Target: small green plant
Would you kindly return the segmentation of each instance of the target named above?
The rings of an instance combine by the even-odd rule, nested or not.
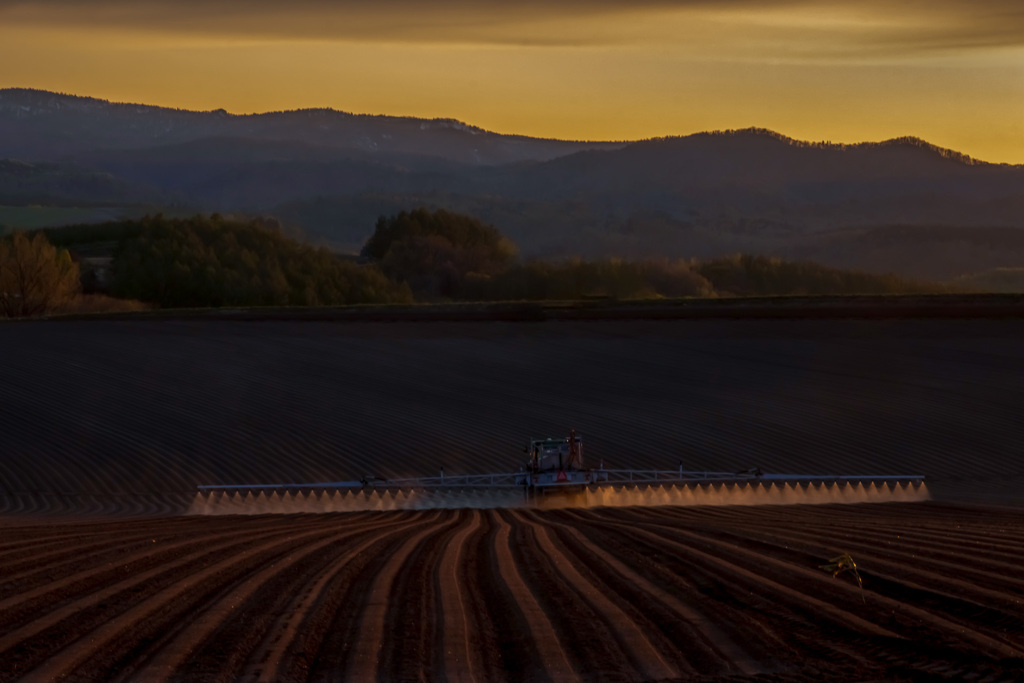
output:
[[[825,571],[832,573],[833,579],[844,573],[851,573],[856,579],[861,590],[862,602],[866,603],[863,590],[863,583],[858,571],[856,563],[848,553],[844,553],[829,560],[827,564],[820,565],[819,568]]]

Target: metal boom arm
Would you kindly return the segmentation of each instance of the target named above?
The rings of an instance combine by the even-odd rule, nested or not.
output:
[[[883,482],[917,483],[924,480],[924,475],[836,475],[768,474],[756,469],[744,472],[722,472],[671,470],[614,470],[597,469],[589,471],[592,476],[588,486],[608,486],[621,484],[722,483],[762,482],[766,484],[774,483]],[[356,489],[452,489],[507,488],[524,485],[524,478],[529,474],[521,472],[447,476],[442,473],[439,477],[387,479],[369,476],[360,480],[348,481],[280,484],[252,484],[201,485],[197,488],[202,491],[285,490]]]

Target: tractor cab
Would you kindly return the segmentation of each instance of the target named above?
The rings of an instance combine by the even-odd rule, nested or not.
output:
[[[530,457],[528,469],[533,472],[550,472],[583,470],[582,453],[582,438],[573,430],[569,437],[557,438],[532,439],[526,449]]]
[[[531,439],[524,450],[530,456],[526,466],[515,482],[529,489],[556,488],[581,488],[597,482],[598,475],[584,468],[582,452],[582,437],[572,429],[568,437],[557,438]]]

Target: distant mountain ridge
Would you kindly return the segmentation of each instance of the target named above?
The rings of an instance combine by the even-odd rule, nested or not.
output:
[[[818,149],[833,149],[841,151],[860,149],[871,149],[898,146],[906,146],[924,149],[943,157],[969,165],[988,164],[993,163],[974,158],[958,151],[938,146],[914,136],[903,136],[877,142],[837,143],[826,141],[821,142],[798,140],[769,129],[752,127],[744,129],[710,131],[694,134],[694,136],[732,136],[753,134],[776,139],[791,146]],[[678,139],[685,136],[669,136],[661,138],[653,138],[648,141]],[[1013,164],[1000,163],[994,165],[1013,166]]]
[[[544,139],[494,133],[451,119],[425,119],[348,113],[326,108],[247,114],[231,114],[222,109],[204,112],[136,104],[113,103],[106,100],[27,89],[0,89],[0,153],[0,157],[29,157],[34,160],[56,160],[69,153],[77,153],[100,149],[124,149],[183,143],[211,137],[233,137],[266,140],[292,140],[334,149],[389,154],[423,154],[465,163],[496,164],[525,160],[543,160],[585,149],[614,148],[624,143],[592,143]],[[18,131],[18,138],[3,134]]]
[[[0,159],[13,160],[0,167],[0,204],[166,207],[176,212],[268,213],[304,230],[309,238],[345,250],[357,250],[373,229],[377,216],[421,206],[472,213],[516,240],[526,257],[708,257],[743,252],[818,260],[829,265],[898,272],[907,276],[946,278],[984,270],[1024,266],[1024,165],[993,164],[911,137],[855,144],[804,142],[758,127],[628,142],[577,142],[498,134],[453,120],[360,115],[322,109],[244,115],[133,105],[27,89],[0,89]]]

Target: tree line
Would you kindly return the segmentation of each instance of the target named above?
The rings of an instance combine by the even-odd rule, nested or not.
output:
[[[387,278],[378,267],[361,265],[345,259],[325,248],[302,244],[257,219],[244,221],[227,219],[215,214],[184,219],[170,219],[159,216],[141,219],[138,236],[120,242],[113,254],[111,294],[151,302],[163,307],[279,306],[313,306],[370,303],[411,303],[412,295],[408,286]]]
[[[838,295],[915,293],[941,291],[942,285],[914,281],[893,275],[882,275],[831,268],[819,264],[752,255],[737,255],[707,260],[661,259],[632,261],[619,259],[587,260],[575,258],[556,261],[518,261],[515,247],[494,228],[476,219],[447,212],[421,209],[381,218],[362,251],[362,257],[380,265],[391,279],[408,284],[418,300],[500,301],[505,300],[568,300],[592,298],[634,299],[733,296]]]
[[[455,301],[570,300],[593,298],[634,299],[730,296],[829,295],[915,293],[941,291],[941,285],[761,256],[739,255],[706,260],[520,260],[516,246],[495,228],[472,217],[441,210],[418,209],[379,219],[358,260],[300,242],[284,234],[276,221],[257,218],[238,219],[217,215],[170,218],[158,215],[136,220],[27,233],[19,232],[0,240],[0,313],[9,317],[41,315],[59,311],[79,292],[79,268],[68,253],[84,245],[108,243],[113,245],[109,294],[162,307],[307,306]]]

